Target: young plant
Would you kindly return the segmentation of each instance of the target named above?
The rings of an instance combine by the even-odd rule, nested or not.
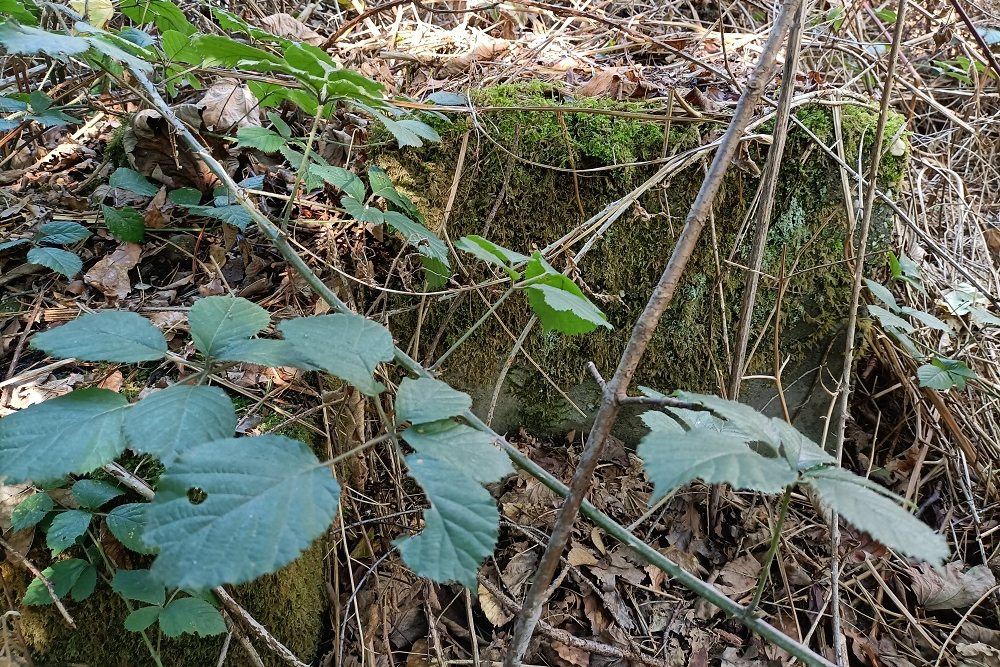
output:
[[[14,239],[0,242],[0,253],[23,246],[29,246],[27,261],[50,269],[71,279],[82,271],[82,261],[75,253],[53,246],[73,244],[85,240],[91,236],[91,232],[78,222],[66,221],[57,221],[42,224],[31,239]]]

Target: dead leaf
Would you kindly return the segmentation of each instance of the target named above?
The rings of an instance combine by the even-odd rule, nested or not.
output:
[[[507,612],[490,591],[481,584],[478,587],[478,599],[481,610],[488,620],[496,627],[504,625],[513,620],[513,615]]]
[[[288,13],[277,13],[260,19],[259,23],[262,28],[275,35],[307,43],[314,46],[320,46],[326,41],[324,37]]]
[[[100,29],[104,28],[114,15],[114,7],[111,0],[71,0],[68,5],[86,20],[91,25]]]
[[[923,562],[916,568],[911,567],[910,572],[913,590],[918,602],[927,610],[958,609],[970,606],[996,585],[996,578],[987,565],[974,566],[963,573],[962,569],[965,564],[961,561],[954,561],[937,570]]]
[[[177,151],[176,147],[179,142],[171,130],[166,120],[156,110],[144,109],[133,116],[124,136],[123,145],[131,167],[148,178],[173,188],[192,187],[204,192],[210,192],[217,179],[203,162],[191,151]],[[192,104],[174,106],[174,112],[192,127],[201,128],[200,110]]]
[[[575,90],[576,96],[587,97],[609,97],[616,100],[633,99],[642,99],[656,92],[656,87],[643,80],[639,71],[630,67],[613,67],[600,70],[592,79]]]
[[[1000,650],[981,643],[974,643],[970,644],[956,644],[956,654],[961,657],[959,661],[959,667],[1000,667]]]
[[[167,200],[167,188],[161,187],[157,194],[151,200],[143,212],[144,227],[147,229],[160,229],[167,226],[170,221],[170,216],[169,209],[174,207]]]
[[[494,38],[488,35],[479,34],[470,51],[450,58],[446,61],[442,69],[445,74],[459,74],[468,70],[473,63],[491,61],[508,51],[511,47],[511,43],[507,40]]]
[[[99,388],[106,389],[117,393],[120,392],[124,384],[124,376],[120,370],[116,370],[103,379],[98,385]]]
[[[971,642],[984,643],[996,648],[1000,649],[1000,630],[991,629],[970,621],[966,621],[961,627],[961,636]]]
[[[98,289],[110,299],[123,299],[131,292],[131,285],[128,274],[130,270],[137,265],[141,254],[141,245],[133,243],[122,243],[112,254],[99,261],[84,276],[84,282]]]
[[[598,561],[593,552],[579,543],[574,541],[568,554],[567,559],[570,565],[578,567],[584,565],[597,565]]]
[[[259,103],[254,94],[236,79],[227,77],[221,79],[207,90],[197,105],[202,111],[202,121],[209,130],[224,131],[244,127],[261,126]]]
[[[723,566],[718,579],[717,587],[729,597],[736,598],[754,589],[756,585],[758,576],[761,570],[761,565],[750,553],[734,560]]]
[[[539,556],[524,543],[520,543],[514,546],[520,550],[505,566],[501,575],[501,579],[513,598],[519,599],[522,591],[530,576],[534,574]]]
[[[560,665],[571,667],[589,667],[591,654],[587,651],[583,649],[569,646],[560,642],[552,640],[551,647],[558,657]]]

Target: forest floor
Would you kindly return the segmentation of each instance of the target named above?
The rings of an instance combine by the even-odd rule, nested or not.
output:
[[[910,564],[861,532],[841,530],[839,609],[849,664],[891,667],[937,664],[1000,666],[1000,520],[996,466],[1000,452],[1000,307],[1000,204],[996,198],[1000,107],[995,50],[1000,40],[1000,7],[962,7],[961,0],[926,0],[910,5],[890,105],[905,118],[910,158],[900,191],[892,247],[899,262],[875,280],[890,286],[897,303],[946,322],[950,332],[919,324],[903,338],[972,370],[968,387],[927,385],[911,352],[876,319],[863,331],[843,465],[912,501],[917,516],[945,532],[954,556],[942,572]],[[279,320],[326,311],[263,238],[196,214],[166,197],[166,190],[108,181],[125,164],[155,182],[165,174],[177,185],[204,189],[206,174],[197,162],[178,158],[171,142],[122,143],[123,128],[143,106],[126,88],[94,96],[84,75],[74,70],[50,87],[50,61],[8,57],[2,61],[2,95],[45,89],[66,118],[2,126],[0,146],[0,242],[30,238],[45,221],[82,221],[94,235],[71,246],[83,269],[68,279],[26,259],[27,244],[0,246],[0,417],[77,387],[98,386],[140,397],[188,372],[172,362],[137,370],[52,360],[27,345],[33,333],[93,309],[122,308],[143,314],[167,332],[174,352],[191,355],[184,315],[195,298],[230,293],[254,300]],[[368,6],[359,1],[290,7],[281,0],[258,0],[235,9],[252,25],[327,48],[343,64],[383,84],[405,109],[464,105],[463,117],[477,117],[466,92],[497,84],[541,79],[576,99],[598,97],[645,102],[699,116],[728,119],[769,32],[770,8],[756,3],[624,0],[390,2]],[[403,565],[391,542],[414,527],[423,499],[401,480],[393,452],[375,449],[346,464],[342,516],[330,533],[328,633],[321,664],[426,666],[502,660],[516,613],[554,522],[561,500],[524,472],[492,487],[502,512],[498,552],[482,567],[478,591],[420,580]],[[565,667],[620,665],[789,665],[789,657],[580,520],[528,662]],[[751,493],[726,493],[716,521],[708,524],[708,487],[696,482],[650,510],[650,488],[631,445],[614,441],[600,468],[590,501],[685,568],[744,604],[752,597],[777,514],[776,500]],[[879,102],[897,6],[862,0],[809,6],[793,103]],[[420,302],[413,269],[398,240],[371,224],[344,221],[333,196],[304,194],[290,206],[293,237],[318,273],[378,320],[388,307],[379,292]],[[764,591],[760,609],[777,628],[833,660],[829,531],[807,497],[795,495],[783,531],[774,575]],[[355,411],[358,440],[372,438],[373,416],[358,397],[340,396],[305,372],[238,365],[214,378],[241,400],[239,433],[291,432],[325,449],[340,410]],[[231,147],[224,152],[241,179],[263,173],[261,206],[275,218],[282,214],[296,175],[282,156],[244,155]],[[357,111],[343,108],[321,132],[328,140],[324,160],[363,173],[369,121]],[[210,92],[181,86],[172,102],[196,102],[226,128],[234,94],[253,73],[215,68],[196,73]],[[510,442],[566,483],[582,451],[579,432],[545,440],[522,429]],[[142,243],[118,241],[103,224],[102,205],[138,210],[146,234]],[[287,108],[282,114],[295,136],[308,136],[312,118]],[[219,31],[203,6],[181,4],[200,28]]]

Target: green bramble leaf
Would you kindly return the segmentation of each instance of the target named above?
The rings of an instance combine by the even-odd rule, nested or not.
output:
[[[242,147],[251,148],[259,150],[265,153],[274,153],[279,151],[282,146],[286,145],[286,139],[272,130],[261,127],[252,126],[240,128],[237,132],[237,146]]]
[[[106,518],[106,524],[109,530],[121,544],[132,551],[142,554],[155,554],[158,550],[144,543],[141,536],[145,526],[144,516],[146,503],[130,503],[121,505],[110,511]]]
[[[366,189],[363,182],[352,172],[346,169],[327,165],[312,164],[308,167],[310,174],[337,188],[358,202],[365,200]]]
[[[954,387],[961,391],[965,389],[968,381],[979,377],[966,364],[960,361],[936,357],[928,364],[923,365],[916,370],[920,386],[941,391],[947,391]]]
[[[151,182],[144,176],[136,171],[125,167],[119,167],[112,174],[109,180],[109,185],[114,188],[118,188],[139,195],[147,197],[155,196],[159,190],[159,187]]]
[[[395,211],[389,211],[382,214],[382,221],[402,235],[407,243],[417,249],[421,254],[439,261],[445,266],[449,266],[448,250],[444,242],[423,225],[412,220],[406,216]]]
[[[135,570],[116,570],[112,582],[112,590],[126,599],[139,601],[154,605],[162,606],[166,600],[165,587],[153,577],[148,569],[139,569]]]
[[[350,383],[367,395],[374,396],[384,390],[383,386],[371,378],[380,363],[391,361],[395,355],[395,347],[391,334],[382,326],[361,316],[350,314],[334,314],[292,319],[280,323],[279,328],[286,341],[294,346],[295,351],[311,364]]]
[[[489,435],[469,426],[446,419],[441,421],[419,424],[407,428],[402,435],[406,442],[421,456],[432,458],[452,467],[466,477],[481,483],[489,483],[497,481],[513,471],[509,457],[493,445]]]
[[[513,280],[520,280],[521,274],[513,269],[514,265],[528,262],[531,258],[498,245],[476,235],[470,235],[461,238],[455,244],[456,248],[466,251],[482,260],[496,265],[504,269]]]
[[[196,29],[187,19],[178,6],[168,0],[122,0],[117,6],[119,11],[133,21],[140,25],[152,23],[160,30],[161,34],[170,29],[188,35],[195,33]]]
[[[96,585],[97,571],[89,562],[79,559],[65,559],[57,562],[42,571],[42,575],[48,579],[58,597],[62,598],[68,595],[75,601],[83,601],[93,593]],[[52,598],[43,582],[36,577],[27,587],[22,603],[28,605],[46,605],[54,603]]]
[[[400,384],[396,395],[395,406],[397,423],[409,422],[415,424],[434,422],[460,415],[471,408],[472,400],[469,395],[456,390],[446,383],[435,379],[423,378],[404,378]]]
[[[470,589],[476,588],[476,575],[483,560],[494,551],[498,535],[499,517],[495,502],[489,492],[476,482],[446,463],[417,453],[405,458],[411,476],[420,484],[431,504],[424,514],[425,528],[417,535],[400,539],[394,542],[405,563],[417,574],[437,582],[457,581]]]
[[[191,332],[196,348],[207,357],[218,358],[229,345],[246,340],[260,332],[268,326],[270,318],[266,310],[244,298],[224,296],[210,296],[199,300],[193,304],[189,312],[189,321]]]
[[[870,315],[878,319],[880,324],[884,328],[893,328],[906,333],[910,333],[914,331],[914,327],[907,321],[895,314],[877,305],[869,305],[867,307]]]
[[[66,221],[55,221],[41,225],[35,235],[35,242],[56,245],[66,245],[87,239],[91,236],[91,232],[78,222]]]
[[[144,541],[160,551],[150,570],[157,579],[171,587],[200,590],[222,585],[246,582],[287,565],[327,529],[336,512],[340,489],[329,468],[321,464],[306,444],[280,436],[268,436],[219,440],[188,449],[161,475],[154,500],[147,505]]]
[[[174,599],[159,613],[159,626],[165,636],[174,638],[184,634],[193,634],[199,636],[211,636],[227,633],[227,627],[219,611],[205,600],[194,597]]]
[[[951,326],[930,313],[904,306],[900,308],[900,312],[914,318],[923,325],[933,329],[945,332],[952,332],[953,330]]]
[[[1,242],[0,243],[0,252],[2,252],[20,246],[29,244],[31,242],[27,239],[15,239]]]
[[[140,632],[145,630],[157,621],[162,610],[161,606],[150,606],[137,609],[131,612],[126,618],[124,622],[124,627],[128,630],[134,632]]]
[[[124,495],[125,491],[110,482],[99,480],[83,479],[75,482],[72,487],[72,494],[82,507],[92,510],[98,509],[103,505],[118,497]]]
[[[29,250],[27,257],[28,262],[48,268],[68,278],[72,278],[81,272],[83,267],[80,258],[72,252],[56,248],[46,247],[37,247]]]
[[[532,283],[525,290],[530,305],[546,330],[555,330],[570,335],[588,333],[600,326],[611,328],[604,316],[586,297],[576,284],[566,276],[559,273],[547,263],[540,253],[536,251],[527,265],[524,276]]]
[[[153,455],[168,465],[174,458],[192,447],[211,441],[232,437],[237,424],[235,409],[232,402],[223,390],[216,387],[176,384],[168,388],[153,393],[130,407],[125,416],[123,428],[130,447],[135,451]]]
[[[34,335],[30,346],[56,358],[74,358],[84,361],[106,361],[122,363],[132,363],[162,359],[167,351],[167,343],[159,329],[148,320],[135,313],[124,311],[106,310],[85,314],[65,324]]]
[[[942,563],[949,553],[946,539],[898,505],[896,501],[870,488],[864,479],[842,469],[831,467],[807,473],[802,479],[818,496],[822,502],[834,510],[845,520],[857,528],[868,533],[882,544],[905,555],[937,565]]]
[[[54,502],[48,494],[43,492],[37,492],[20,502],[14,509],[11,516],[11,530],[15,532],[27,529],[40,523],[54,507]]]
[[[106,225],[111,234],[118,240],[126,242],[140,243],[144,241],[145,226],[142,214],[133,207],[125,207],[119,210],[103,205],[101,206]]]
[[[252,218],[245,208],[238,204],[231,204],[220,206],[189,206],[188,211],[194,214],[203,216],[219,220],[225,223],[236,227],[242,231],[245,231],[253,221]]]
[[[88,511],[77,510],[65,510],[56,514],[49,527],[46,534],[46,544],[52,551],[52,555],[56,556],[72,546],[88,529],[93,515]]]
[[[29,480],[52,480],[71,474],[87,473],[113,460],[124,451],[126,445],[122,432],[122,423],[128,403],[123,396],[105,389],[90,388],[76,391],[23,409],[0,420],[0,476],[6,477],[7,483],[17,483]]]

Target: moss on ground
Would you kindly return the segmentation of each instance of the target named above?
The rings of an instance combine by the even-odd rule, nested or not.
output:
[[[499,86],[474,94],[478,105],[511,107],[510,111],[479,113],[476,128],[465,118],[438,127],[443,142],[420,149],[375,148],[373,158],[426,213],[430,225],[440,227],[456,169],[457,151],[466,132],[472,132],[447,232],[451,239],[474,233],[521,252],[544,247],[582,223],[581,206],[588,217],[625,195],[654,173],[658,164],[632,165],[690,149],[718,127],[673,123],[665,140],[664,123],[597,113],[531,111],[525,107],[569,105],[604,110],[650,112],[648,105],[587,99],[565,102],[548,86],[536,83]],[[844,267],[847,228],[844,196],[837,166],[802,132],[791,131],[780,175],[751,340],[763,340],[750,360],[749,373],[770,373],[774,364],[768,323],[777,298],[776,277],[781,270],[788,277],[780,320],[783,358],[792,357],[791,369],[828,343],[841,325],[849,295],[849,276]],[[732,167],[715,202],[714,215],[642,362],[635,383],[666,390],[718,391],[728,373],[731,341],[735,336],[752,236],[742,228],[759,182],[757,175]],[[592,383],[584,367],[591,360],[605,373],[613,372],[633,326],[665,264],[707,167],[699,161],[649,192],[605,233],[579,265],[580,274],[615,328],[570,338],[535,330],[524,347],[558,385],[568,391]],[[482,395],[488,395],[514,339],[492,319],[449,359],[444,378],[479,397],[476,408],[485,411]],[[537,371],[519,359],[504,388],[517,405],[517,423],[502,423],[503,429],[523,425],[543,433],[562,426],[574,414]],[[443,327],[438,354],[458,339],[484,313],[485,305],[477,296],[465,296],[461,306],[448,316],[451,301],[431,305],[420,328],[422,351]],[[843,107],[843,127],[848,154],[872,143],[877,116],[860,107]],[[831,110],[817,106],[798,110],[798,117],[825,142],[834,139]],[[513,298],[497,312],[516,337],[531,315],[523,298]],[[884,185],[896,186],[907,158],[887,155],[883,160]],[[874,247],[886,242],[889,226],[888,210],[877,209]],[[406,346],[405,332],[416,330],[399,315],[391,326]],[[748,158],[762,166],[767,147],[750,143]],[[568,169],[591,169],[625,164],[630,166],[572,176]],[[901,127],[902,117],[893,117],[886,132],[889,138]],[[462,261],[481,277],[477,262],[465,254]],[[563,270],[566,257],[557,257],[552,264]]]

